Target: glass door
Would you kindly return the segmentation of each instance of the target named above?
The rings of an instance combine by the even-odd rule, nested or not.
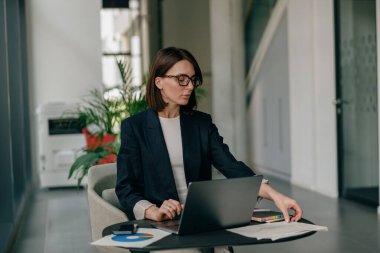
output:
[[[378,150],[378,108],[377,83],[376,13],[376,0],[338,0],[335,2],[337,37],[336,41],[337,49],[337,98],[336,102],[338,118],[339,154],[339,190],[342,197],[353,199],[370,205],[377,206],[379,201]]]

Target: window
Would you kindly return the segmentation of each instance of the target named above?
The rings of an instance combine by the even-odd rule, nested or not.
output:
[[[142,62],[141,47],[140,24],[140,10],[139,1],[135,0],[129,0],[129,8],[103,8],[101,11],[101,30],[102,50],[103,54],[102,59],[102,64],[103,84],[106,89],[111,89],[119,86],[122,82],[116,62],[116,57],[125,57],[131,68],[132,83],[137,86],[142,84]],[[105,6],[103,1],[103,7],[106,7],[110,5]]]

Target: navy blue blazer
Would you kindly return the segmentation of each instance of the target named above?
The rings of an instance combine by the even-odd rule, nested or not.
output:
[[[121,145],[117,159],[117,180],[115,192],[129,219],[134,220],[133,208],[137,202],[144,199],[160,206],[164,200],[171,199],[179,200],[174,177],[172,171],[170,160],[157,112],[149,109],[123,121],[121,125]],[[236,160],[229,150],[228,146],[223,143],[223,139],[219,134],[217,128],[212,122],[211,115],[197,111],[181,111],[180,120],[185,175],[187,184],[193,181],[211,180],[211,164],[228,178],[242,177],[254,175],[253,171],[242,162]]]

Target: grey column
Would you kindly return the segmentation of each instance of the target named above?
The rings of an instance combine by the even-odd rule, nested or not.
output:
[[[245,96],[244,57],[243,20],[243,9],[241,0],[210,0],[211,51],[212,73],[213,79],[212,83],[213,95],[213,119],[219,129],[220,134],[224,137],[232,152],[238,160],[247,161],[246,115]]]

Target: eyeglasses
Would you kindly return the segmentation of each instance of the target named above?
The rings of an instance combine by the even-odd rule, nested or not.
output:
[[[190,77],[188,75],[184,74],[181,74],[177,75],[163,75],[162,77],[172,78],[176,78],[180,86],[187,86],[190,82],[191,81],[194,87],[198,87],[198,86],[202,85],[202,84],[201,80],[197,77],[196,76]]]

